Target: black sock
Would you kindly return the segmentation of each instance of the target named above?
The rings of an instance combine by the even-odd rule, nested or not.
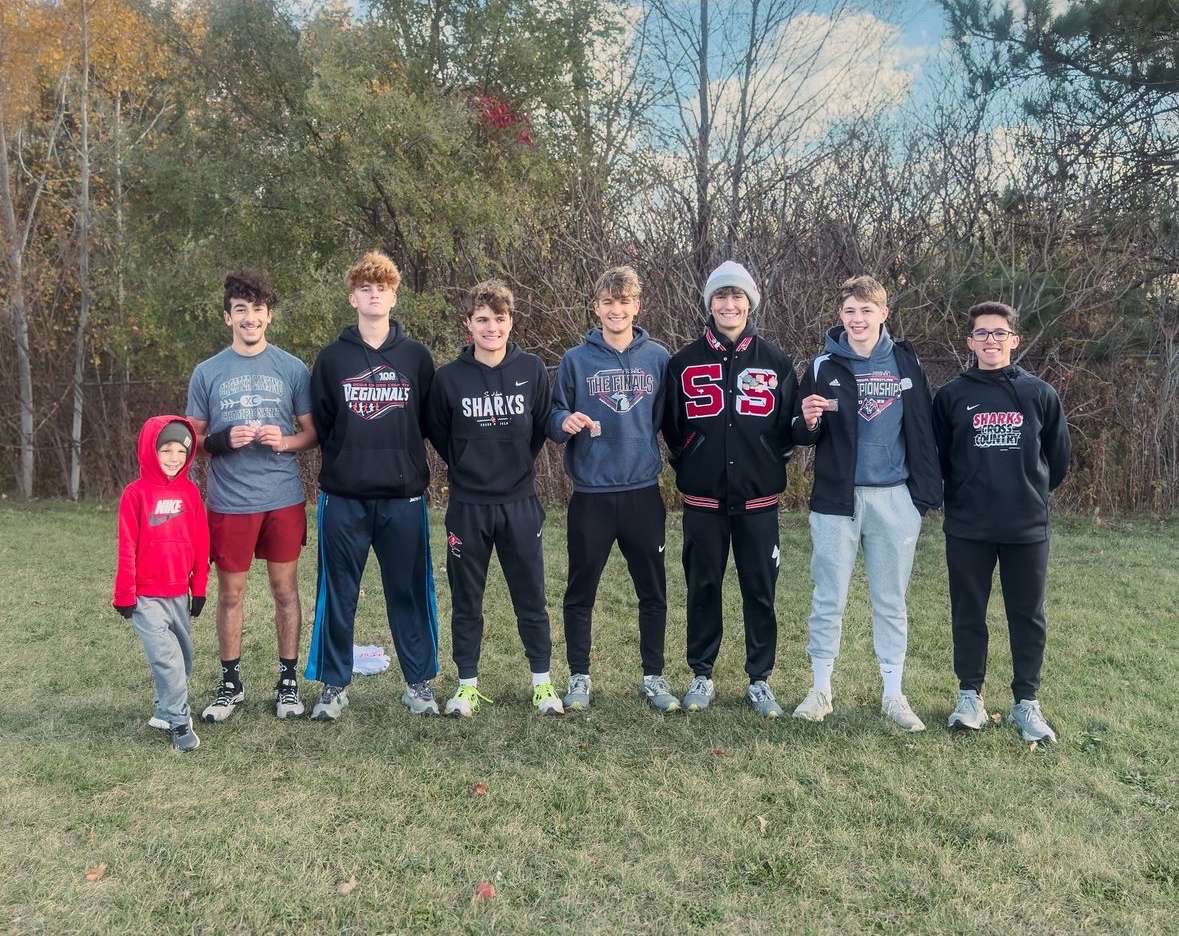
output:
[[[236,687],[240,688],[241,684],[240,665],[240,657],[229,660],[221,659],[221,666],[222,682],[230,684]]]
[[[279,657],[279,682],[287,680],[297,681],[297,658],[283,658]]]

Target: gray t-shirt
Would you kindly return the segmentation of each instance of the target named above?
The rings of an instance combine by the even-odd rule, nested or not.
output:
[[[300,430],[295,417],[311,414],[308,367],[296,357],[270,344],[258,356],[241,355],[230,347],[197,365],[190,379],[186,415],[207,422],[209,434],[237,425],[278,425],[287,436]],[[294,453],[277,453],[257,441],[230,453],[211,458],[208,480],[208,508],[221,513],[239,514],[271,511],[303,502],[305,495]]]

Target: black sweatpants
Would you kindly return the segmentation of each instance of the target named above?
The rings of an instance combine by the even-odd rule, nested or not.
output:
[[[484,628],[483,603],[488,568],[493,546],[498,555],[516,616],[519,633],[532,673],[549,672],[551,653],[550,624],[545,602],[542,529],[545,516],[538,499],[534,496],[504,504],[474,504],[451,501],[446,512],[447,544],[447,574],[452,596],[452,653],[461,679],[477,677]]]
[[[1016,702],[1037,699],[1046,638],[1046,623],[1044,607],[1049,549],[1049,541],[1024,544],[1006,544],[972,540],[946,535],[946,550],[951,608],[955,671],[961,689],[982,692],[986,671],[988,640],[986,617],[996,560],[999,566],[1001,587],[1006,611],[1014,672],[1011,688]]]
[[[641,663],[644,675],[662,675],[664,664],[664,645],[666,626],[666,579],[664,559],[665,509],[658,487],[654,485],[637,490],[613,493],[574,493],[569,503],[567,523],[568,576],[563,609],[568,662],[571,673],[590,674],[592,610],[601,576],[615,540],[627,563],[639,604],[638,622]]]
[[[687,587],[687,661],[694,674],[710,678],[723,634],[722,589],[731,543],[742,597],[746,650],[746,671],[751,680],[767,679],[772,671],[776,656],[777,627],[774,603],[779,563],[779,533],[777,508],[754,513],[738,514],[689,509],[683,511],[684,544],[682,557]]]

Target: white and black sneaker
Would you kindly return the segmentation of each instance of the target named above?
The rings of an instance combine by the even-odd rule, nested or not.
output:
[[[201,717],[205,723],[216,723],[223,722],[231,716],[238,705],[244,703],[244,685],[238,684],[223,682],[214,701],[203,710]]]
[[[288,678],[284,679],[280,678],[274,689],[274,696],[276,704],[276,718],[285,719],[289,717],[298,717],[304,714],[305,707],[299,696],[297,679]]]
[[[325,684],[313,706],[311,719],[333,721],[339,718],[343,711],[350,704],[345,687],[338,687]]]

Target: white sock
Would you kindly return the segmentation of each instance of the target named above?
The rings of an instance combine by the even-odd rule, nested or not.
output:
[[[814,684],[814,688],[822,692],[830,698],[832,694],[831,681],[835,659],[828,659],[812,657],[811,661]]]
[[[477,686],[478,682],[478,677],[472,677],[470,678],[459,678],[459,686]]]
[[[904,665],[902,663],[894,665],[880,664],[880,671],[883,682],[883,698],[896,698],[902,696],[902,678]]]
[[[531,673],[532,685],[534,688],[537,686],[551,681],[551,677],[550,672],[547,671],[542,673]]]

